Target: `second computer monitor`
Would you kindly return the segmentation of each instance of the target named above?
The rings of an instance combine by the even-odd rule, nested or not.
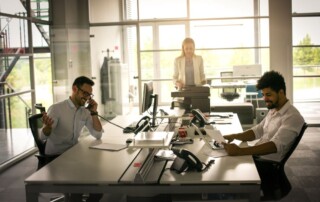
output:
[[[149,81],[151,82],[144,83],[143,90],[142,110],[142,114],[143,113],[149,110],[153,103],[153,108],[151,113],[152,117],[152,122],[151,124],[153,128],[155,125],[155,120],[157,112],[158,102],[158,95],[153,93],[153,82]]]

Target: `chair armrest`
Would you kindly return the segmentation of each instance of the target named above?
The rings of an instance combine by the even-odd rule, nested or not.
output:
[[[270,160],[261,158],[261,157],[253,155],[253,158],[256,163],[263,164],[267,164],[275,166],[280,166],[281,164],[281,162]]]

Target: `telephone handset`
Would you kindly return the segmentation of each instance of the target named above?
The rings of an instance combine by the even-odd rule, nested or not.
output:
[[[191,120],[190,124],[193,123],[197,122],[198,120],[199,124],[199,127],[205,127],[203,126],[208,125],[210,124],[202,112],[198,109],[192,109],[191,112],[194,116],[195,117]]]
[[[89,104],[88,100],[85,104],[85,108],[91,110],[89,109],[93,107],[93,105]]]
[[[133,133],[136,134],[142,130],[145,131],[149,130],[149,127],[151,126],[148,126],[150,122],[150,118],[149,116],[145,116],[141,118],[136,125],[134,130]]]
[[[173,147],[172,149],[173,153],[177,156],[174,161],[170,169],[175,170],[179,173],[189,170],[196,170],[197,172],[201,172],[203,169],[203,163],[192,153],[186,149],[178,148]]]
[[[124,128],[123,127],[123,132],[126,133],[132,133],[136,134],[141,131],[141,130],[146,131],[150,129],[149,122],[150,124],[150,117],[146,116],[142,117],[134,126],[128,126]]]

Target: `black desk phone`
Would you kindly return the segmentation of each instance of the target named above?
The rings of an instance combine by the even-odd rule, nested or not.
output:
[[[172,149],[173,153],[177,156],[174,161],[170,169],[175,170],[179,173],[189,170],[196,170],[197,172],[201,172],[203,169],[203,163],[192,153],[186,149],[181,148],[177,148],[173,147]]]
[[[132,127],[132,126],[125,127],[123,130],[123,133],[132,133],[136,134],[142,130],[143,128],[145,132],[146,131],[150,129],[150,128],[151,127],[147,126],[150,122],[150,118],[149,116],[145,116],[143,117],[138,121],[136,125]]]
[[[190,124],[193,123],[197,124],[198,122],[199,127],[204,127],[205,125],[209,125],[213,123],[214,122],[208,122],[208,121],[204,114],[198,109],[192,109],[191,112],[193,115],[194,116],[190,123]]]

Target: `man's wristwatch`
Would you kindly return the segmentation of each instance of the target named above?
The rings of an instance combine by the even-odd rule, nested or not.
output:
[[[98,114],[98,112],[91,111],[91,116],[99,115]]]

